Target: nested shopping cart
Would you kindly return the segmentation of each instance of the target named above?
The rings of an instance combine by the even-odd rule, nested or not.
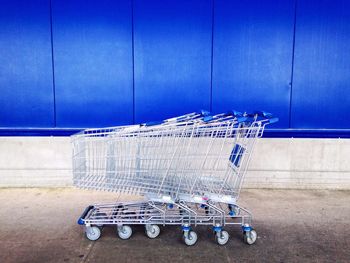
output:
[[[158,122],[100,129],[89,129],[72,136],[73,150],[73,184],[80,188],[118,192],[144,196],[144,200],[131,202],[116,202],[109,204],[97,204],[88,206],[77,222],[85,227],[86,238],[96,241],[101,235],[102,226],[115,225],[120,238],[127,239],[132,235],[132,225],[144,225],[146,235],[150,238],[156,238],[160,233],[160,225],[181,225],[185,245],[195,245],[198,236],[192,228],[198,225],[212,226],[217,244],[224,245],[229,241],[229,233],[222,228],[228,225],[237,225],[242,226],[244,241],[250,245],[256,241],[257,233],[251,226],[252,215],[249,211],[237,204],[244,177],[248,167],[252,152],[257,139],[262,136],[265,126],[278,120],[268,113],[258,112],[251,114],[244,114],[234,111],[211,116],[208,112],[203,111],[199,113],[192,113]]]

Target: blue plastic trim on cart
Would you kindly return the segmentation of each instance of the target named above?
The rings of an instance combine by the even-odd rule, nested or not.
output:
[[[269,128],[269,127],[264,130],[263,138],[339,138],[350,139],[350,129],[298,129],[290,128],[282,129]],[[3,136],[44,136],[46,137],[51,136],[64,137],[72,135],[86,129],[87,128],[15,128],[8,127],[4,128],[0,128],[0,137]]]
[[[255,111],[254,114],[257,115],[261,117],[268,118],[272,118],[273,116],[272,114],[264,111]]]
[[[209,116],[205,116],[203,119],[204,122],[208,122],[214,119],[213,116],[207,115]]]
[[[182,230],[185,231],[190,231],[191,230],[190,226],[182,226]]]
[[[95,207],[91,205],[87,207],[86,208],[83,213],[80,217],[77,222],[79,225],[84,225],[84,220],[87,215],[88,214],[90,210],[94,208]]]
[[[220,226],[214,226],[213,229],[213,231],[218,232],[222,231],[222,227]]]
[[[238,117],[237,119],[238,123],[242,123],[247,121],[248,119],[248,117],[242,116],[243,117]]]
[[[79,218],[77,222],[79,225],[84,225],[84,222],[82,218]]]
[[[163,123],[163,121],[154,121],[150,122],[147,122],[142,125],[149,127],[147,126],[152,126],[159,125]]]
[[[202,116],[207,116],[211,114],[209,111],[205,110],[200,110],[201,117]]]
[[[279,118],[275,117],[274,118],[270,118],[269,120],[269,124],[275,123],[279,121]]]
[[[243,116],[242,112],[240,112],[235,110],[231,110],[227,112],[226,115],[230,115],[236,117],[242,117]]]
[[[248,232],[252,230],[252,227],[248,226],[242,226],[242,230],[246,232]]]

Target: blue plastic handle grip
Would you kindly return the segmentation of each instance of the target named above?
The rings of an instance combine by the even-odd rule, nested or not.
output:
[[[247,121],[248,119],[248,117],[238,117],[237,119],[238,123],[242,123]]]
[[[209,115],[207,117],[206,115],[203,119],[204,122],[207,122],[213,120],[213,117]]]
[[[240,112],[235,110],[231,110],[227,112],[226,115],[229,116],[240,117],[244,115]]]
[[[201,116],[206,117],[204,116],[209,116],[210,114],[210,112],[206,110],[201,110],[200,112]]]
[[[144,123],[144,126],[151,126],[158,125],[163,123],[163,121],[152,121],[154,122],[150,122]]]
[[[272,114],[264,111],[255,111],[254,114],[259,116],[262,117],[268,118],[272,118],[273,116]]]
[[[279,121],[279,118],[276,117],[274,118],[269,119],[269,122],[270,124],[275,123]]]

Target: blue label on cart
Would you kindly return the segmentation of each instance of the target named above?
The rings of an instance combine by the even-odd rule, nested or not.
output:
[[[241,166],[240,165],[241,159],[243,155],[245,150],[241,145],[237,144],[236,144],[233,149],[230,156],[230,161],[237,167]]]

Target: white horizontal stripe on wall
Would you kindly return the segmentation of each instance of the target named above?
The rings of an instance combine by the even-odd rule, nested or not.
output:
[[[312,139],[274,138],[264,138],[259,140],[254,150],[251,163],[243,187],[248,188],[288,188],[311,189],[350,189],[350,163],[348,159],[350,155],[350,140],[344,139]],[[63,187],[72,185],[72,149],[69,137],[0,137],[0,187]]]

